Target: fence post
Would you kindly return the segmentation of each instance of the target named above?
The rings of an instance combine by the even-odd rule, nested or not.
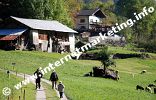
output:
[[[13,69],[14,71],[16,63],[12,63]]]
[[[22,93],[22,87],[21,89],[21,95]]]
[[[8,95],[8,100],[10,100],[10,97]]]
[[[9,70],[7,71],[8,77],[10,80],[10,71]]]
[[[11,100],[15,100],[12,98],[14,98],[13,95],[14,97],[13,92],[11,92],[12,96],[11,94]]]
[[[19,95],[19,100],[20,100],[21,97]]]
[[[25,79],[25,73],[24,75],[24,81]]]
[[[17,70],[16,72],[16,78],[17,76]]]
[[[25,91],[24,89],[23,100],[25,100]]]

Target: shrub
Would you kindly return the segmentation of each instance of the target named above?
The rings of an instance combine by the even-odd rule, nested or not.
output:
[[[104,73],[106,70],[106,68],[112,65],[115,65],[115,62],[111,59],[110,58],[110,54],[112,54],[108,51],[108,47],[106,45],[98,54],[99,62],[100,60],[104,68]]]
[[[138,45],[138,47],[145,48],[146,51],[149,52],[156,53],[156,40],[152,40],[148,42],[147,41],[143,42],[139,42]]]

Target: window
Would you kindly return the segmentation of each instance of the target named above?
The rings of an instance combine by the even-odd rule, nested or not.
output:
[[[93,19],[90,19],[90,23],[93,23]]]
[[[85,19],[80,19],[80,23],[85,23]]]

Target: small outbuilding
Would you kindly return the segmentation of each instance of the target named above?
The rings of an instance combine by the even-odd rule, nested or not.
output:
[[[11,18],[8,22],[5,28],[0,29],[0,49],[11,50],[17,49],[22,50],[38,50],[50,52],[59,52],[63,51],[72,52],[75,50],[75,33],[79,33],[74,30],[62,24],[57,21],[44,20],[32,19],[20,18],[11,16]],[[5,23],[6,25],[6,22]]]

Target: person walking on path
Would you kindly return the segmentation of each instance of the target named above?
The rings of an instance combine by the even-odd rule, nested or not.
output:
[[[58,80],[58,76],[56,72],[55,71],[54,69],[53,72],[52,72],[50,77],[50,81],[52,81],[52,88],[53,90],[55,86],[56,89],[56,85]]]
[[[34,73],[34,77],[35,75],[37,77],[35,82],[36,84],[36,89],[39,88],[40,90],[41,84],[40,85],[41,79],[43,76],[43,75],[38,68]]]
[[[58,89],[60,96],[60,98],[63,98],[64,89],[65,87],[62,83],[62,81],[60,81],[58,85]]]

